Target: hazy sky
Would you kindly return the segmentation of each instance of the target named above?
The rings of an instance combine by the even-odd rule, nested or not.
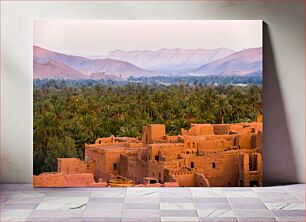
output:
[[[65,53],[87,55],[102,55],[112,50],[118,49],[127,50],[145,50],[143,49],[155,50],[163,48],[182,48],[189,49],[202,48],[207,49],[224,47],[236,50],[240,50],[246,48],[262,47],[262,21],[256,20],[38,20],[34,22],[34,45],[43,47],[52,50]]]

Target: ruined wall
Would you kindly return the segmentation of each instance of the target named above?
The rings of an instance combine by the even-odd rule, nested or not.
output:
[[[141,160],[142,152],[144,152],[144,150],[135,150],[133,153],[129,152],[123,155],[122,153],[120,156],[120,175],[127,178],[131,179],[136,183],[143,183],[143,178],[148,176],[149,175],[148,170],[148,164],[144,161]]]
[[[258,179],[258,186],[263,186],[263,157],[261,153],[256,153],[257,159],[258,171],[257,169]]]
[[[207,180],[203,174],[195,173],[195,186],[200,187],[209,187],[210,185],[208,179]]]
[[[230,126],[230,131],[238,133],[239,132],[241,132],[244,127],[244,124],[229,124]]]
[[[196,156],[188,160],[194,163],[194,171],[202,174],[205,175],[211,186],[218,186],[226,181],[226,178],[223,178],[224,166],[224,153],[205,153],[201,156]]]
[[[108,144],[110,145],[100,147],[100,145],[98,146],[87,145],[85,148],[85,154],[88,158],[96,161],[96,169],[95,176],[104,180],[109,180],[111,177],[111,175],[121,175],[133,179],[136,177],[139,182],[139,175],[144,175],[143,170],[145,169],[144,166],[139,167],[138,162],[133,168],[133,162],[130,161],[130,157],[134,161],[143,159],[143,156],[146,156],[146,149],[142,148],[142,143],[130,142],[132,143],[126,143]],[[135,177],[130,175],[135,174]]]
[[[250,125],[250,126],[256,129],[256,131],[260,131],[263,132],[263,123],[261,122],[253,122],[248,124]]]
[[[172,175],[174,176],[177,181],[179,185],[179,186],[184,187],[194,187],[196,185],[195,176],[193,172],[178,172]]]
[[[213,135],[214,133],[214,126],[211,124],[191,124],[191,126],[189,130],[186,130],[182,129],[181,131],[182,135],[199,136],[209,135]]]
[[[179,136],[172,136],[166,135],[165,138],[165,142],[168,143],[175,143],[179,142]]]
[[[138,148],[143,147],[143,143],[135,142],[130,142],[128,145],[128,147],[133,148]]]
[[[99,144],[110,143],[114,143],[114,136],[109,136],[111,137],[98,138],[95,142],[95,144]]]
[[[129,163],[128,156],[124,154],[121,154],[120,157],[120,167],[119,174],[124,177],[129,178],[130,178],[129,175]]]
[[[33,176],[33,186],[36,187],[106,187],[108,183],[102,182],[100,182],[96,183],[94,179],[93,174],[89,173],[73,174],[67,174],[64,172],[60,172],[62,173],[44,173],[37,176]]]
[[[251,149],[253,148],[252,141],[252,133],[254,133],[255,132],[253,128],[249,127],[246,127],[245,129],[244,127],[240,134],[240,144],[242,148],[243,146],[243,149]]]
[[[86,163],[83,161],[79,159],[75,158],[57,158],[58,162],[58,172],[64,172],[68,174],[89,173],[90,173],[94,174],[96,170],[96,165],[95,161],[93,161]]]
[[[263,132],[262,131],[258,131],[257,137],[256,138],[256,142],[258,150],[262,155],[262,147],[263,141],[262,143],[263,139]]]
[[[209,182],[210,186],[236,186],[239,175],[238,167],[239,163],[239,155],[240,151],[232,151],[213,153],[214,152],[204,153],[201,156],[195,155],[181,163],[181,168],[184,163],[184,168],[189,168],[193,172],[203,174]]]
[[[262,186],[263,184],[262,163],[262,155],[259,153],[243,153],[245,154],[240,154],[239,164],[240,162],[239,171],[239,180],[238,182],[239,186]]]
[[[159,124],[150,124],[152,125],[148,125],[144,127],[143,126],[142,133],[142,140],[143,144],[152,144],[157,140],[161,141],[164,140],[166,134],[165,125]]]
[[[114,149],[109,149],[103,150],[103,153],[105,158],[102,165],[99,167],[99,171],[102,172],[103,177],[101,177],[105,180],[107,180],[111,178],[111,174],[114,175],[115,175],[119,174],[120,168],[120,154],[124,153],[124,148],[117,148],[117,147]]]
[[[97,178],[103,178],[103,180],[105,180],[107,179],[105,174],[103,170],[101,170],[105,164],[105,156],[103,150],[91,145],[85,145],[85,156],[87,156],[89,160],[89,161],[94,160],[96,164],[96,171],[94,172],[94,176]]]
[[[180,143],[166,143],[162,144],[153,144],[148,146],[148,150],[147,155],[148,160],[153,160],[166,161],[178,159],[178,154],[185,152],[184,148],[184,144]]]
[[[190,152],[197,150],[205,152],[221,152],[225,150],[228,150],[234,146],[238,145],[239,136],[237,135],[211,135],[203,137],[195,136],[186,136],[184,139],[184,144],[186,149],[191,149]]]
[[[220,173],[218,176],[218,178],[214,178],[214,181],[209,180],[211,186],[237,186],[237,182],[239,177],[239,153],[242,151],[229,151],[224,154],[224,158],[220,160],[219,166],[223,168],[221,168]]]
[[[148,164],[148,176],[154,178],[155,178],[160,182],[164,182],[165,180],[164,169],[164,162],[162,161],[151,160]]]
[[[213,127],[215,136],[216,135],[220,135],[229,134],[230,129],[230,125],[228,124],[214,124]]]

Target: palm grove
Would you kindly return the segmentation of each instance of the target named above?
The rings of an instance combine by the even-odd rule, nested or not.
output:
[[[156,85],[131,84],[112,86],[108,86],[101,84],[91,85],[85,84],[77,86],[68,85],[62,80],[60,85],[51,80],[38,87],[34,86],[34,174],[51,171],[56,171],[58,157],[72,157],[83,158],[84,143],[93,143],[98,138],[112,135],[119,136],[141,137],[141,131],[143,126],[150,123],[162,123],[166,125],[167,133],[171,135],[179,134],[181,128],[189,128],[190,123],[231,123],[256,121],[257,115],[262,113],[262,85],[236,86],[232,85],[222,86],[204,86],[196,83],[192,85],[184,84],[167,86]]]

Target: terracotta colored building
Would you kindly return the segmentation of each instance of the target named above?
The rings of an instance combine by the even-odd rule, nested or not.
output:
[[[143,127],[141,141],[136,138],[111,136],[106,138],[100,138],[96,140],[94,144],[85,144],[85,161],[83,161],[73,158],[58,158],[58,172],[52,175],[60,174],[71,175],[92,175],[91,182],[80,184],[78,181],[79,186],[106,186],[111,184],[113,186],[117,184],[121,186],[182,186],[263,186],[262,165],[262,122],[255,122],[253,123],[225,124],[192,124],[189,130],[182,129],[180,135],[174,136],[166,135],[165,125],[157,124],[153,124]],[[34,186],[44,186],[42,180],[44,174],[38,176],[34,176]],[[64,179],[62,183],[67,184]]]

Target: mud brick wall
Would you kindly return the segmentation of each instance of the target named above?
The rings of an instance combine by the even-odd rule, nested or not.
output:
[[[130,169],[129,168],[129,163],[128,156],[124,154],[121,154],[120,157],[120,167],[119,171],[120,175],[124,177],[129,178],[129,174],[128,174]]]
[[[148,167],[146,162],[142,161],[138,161],[138,159],[131,158],[131,153],[129,153],[125,155],[120,155],[120,175],[133,180],[136,183],[143,183],[143,178],[148,176],[149,175],[148,171]],[[137,158],[137,153],[135,153],[136,155]]]
[[[209,182],[204,176],[204,175],[197,173],[195,173],[195,183],[197,187],[208,187],[210,186]]]
[[[85,145],[85,156],[88,156],[89,161],[90,160],[94,160],[96,163],[96,171],[94,174],[94,176],[98,178],[103,178],[101,179],[106,180],[106,176],[104,171],[101,170],[101,169],[105,164],[105,160],[106,158],[104,154],[104,151],[94,146],[89,145]]]
[[[143,126],[142,133],[142,140],[143,144],[151,144],[155,142],[155,140],[164,140],[164,138],[166,134],[165,125],[159,124],[150,124],[152,125],[148,125],[144,127]]]
[[[167,143],[163,144],[153,144],[149,145],[148,150],[148,159],[151,160],[155,160],[155,157],[159,156],[160,160],[161,160],[164,158],[165,161],[173,160],[178,158],[178,154],[182,153],[184,148],[184,144],[180,143]]]
[[[179,186],[184,187],[192,187],[196,185],[195,177],[194,173],[190,172],[179,172],[175,174],[173,174],[173,175],[176,179],[179,184]]]
[[[239,185],[242,186],[254,186],[254,185],[258,186],[262,186],[263,184],[262,163],[262,155],[259,153],[245,153],[240,155],[239,159],[240,157],[239,164],[240,162],[239,171]],[[256,163],[256,169],[253,168]]]
[[[68,174],[81,173],[90,173],[94,174],[96,170],[96,165],[95,161],[92,161],[88,163],[86,163],[83,161],[79,159],[75,158],[58,158],[58,172],[64,172]]]
[[[209,135],[213,135],[214,133],[214,126],[211,124],[191,124],[191,126],[189,130],[186,130],[182,129],[182,135],[200,136]]]
[[[165,138],[165,142],[168,143],[177,143],[179,140],[179,136],[170,136],[166,135]]]
[[[221,135],[228,134],[230,129],[230,125],[228,124],[215,124],[214,126],[213,124],[214,134],[217,135]]]
[[[162,161],[151,160],[148,164],[148,176],[151,177],[158,179],[160,182],[164,182],[164,162]]]
[[[259,152],[262,154],[262,146],[263,142],[262,144],[263,136],[263,135],[262,131],[258,131],[258,133],[256,139],[256,144]]]
[[[100,138],[95,141],[95,144],[112,143],[114,142],[114,136],[109,136],[111,137]]]
[[[243,129],[240,134],[240,144],[243,149],[251,149],[253,148],[252,143],[252,133],[254,132],[252,128],[248,127],[247,128],[243,128]]]
[[[94,179],[93,174],[89,173],[75,174],[67,174],[63,172],[61,173],[47,173],[36,176],[33,177],[33,186],[36,187],[104,187],[108,185],[104,182],[102,182],[96,183]]]

